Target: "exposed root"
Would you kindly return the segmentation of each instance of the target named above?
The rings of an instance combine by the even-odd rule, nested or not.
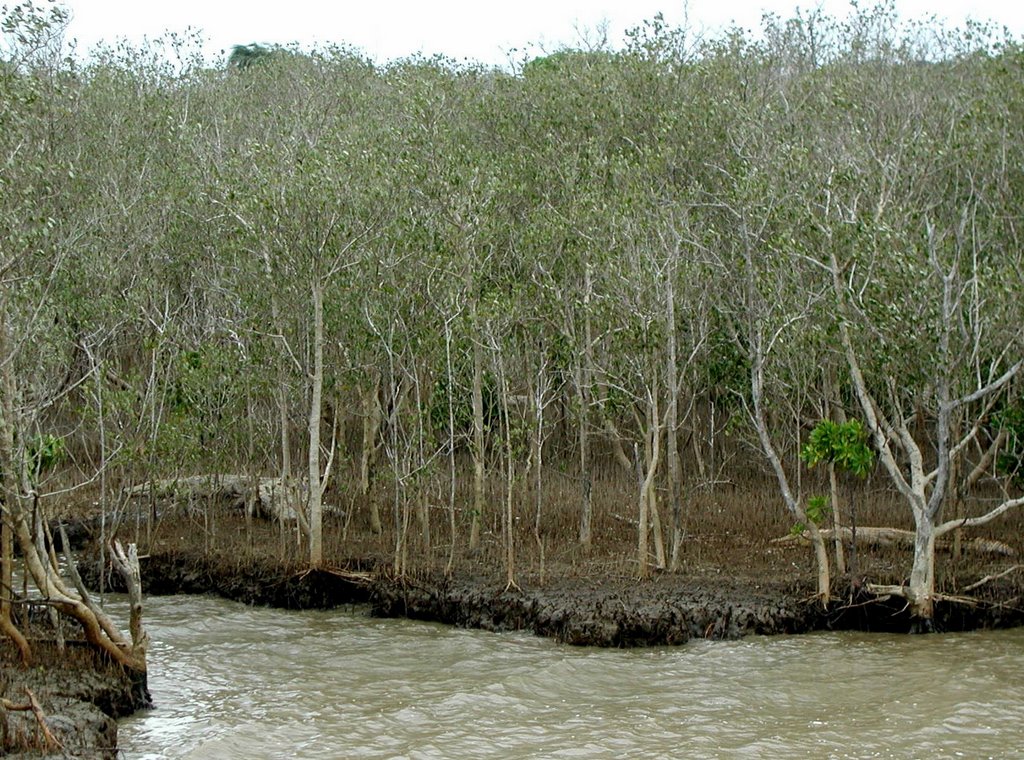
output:
[[[867,584],[866,590],[878,596],[896,596],[908,600],[909,605],[909,590],[906,586]],[[931,596],[934,601],[938,601],[962,604],[969,606],[976,606],[983,601],[967,596],[946,594],[942,593],[935,593]]]
[[[17,704],[5,698],[0,698],[0,707],[9,711],[31,711],[35,717],[43,736],[45,747],[48,751],[61,750],[63,745],[51,732],[47,723],[44,713],[31,689],[25,686],[24,690],[29,702],[25,704]]]

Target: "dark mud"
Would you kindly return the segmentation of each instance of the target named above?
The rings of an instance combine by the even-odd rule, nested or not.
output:
[[[313,570],[299,566],[284,565],[268,560],[253,560],[233,562],[225,559],[180,552],[170,552],[140,557],[141,577],[144,595],[201,594],[209,593],[246,604],[287,609],[328,609],[348,604],[362,604],[370,601],[372,591],[371,574],[362,570],[360,563],[353,563],[345,569]],[[79,563],[79,571],[88,586],[98,588],[97,564],[91,560]],[[105,588],[116,591],[124,591],[123,580],[108,569],[105,579]]]
[[[717,590],[698,583],[683,584],[672,578],[639,582],[626,579],[607,579],[598,585],[575,580],[536,589],[503,588],[483,581],[461,580],[430,582],[380,584],[376,587],[372,610],[374,615],[436,621],[458,626],[496,631],[527,630],[573,645],[609,647],[629,647],[682,644],[693,638],[733,639],[752,634],[798,633],[813,629],[816,619],[811,605],[780,588],[767,593],[757,589]]]
[[[796,634],[822,630],[847,630],[908,633],[917,629],[904,600],[848,591],[823,610],[814,599],[810,581],[742,577],[662,575],[642,581],[626,577],[567,577],[541,585],[509,586],[487,575],[446,578],[441,574],[395,579],[375,570],[371,561],[352,561],[342,568],[311,570],[279,565],[271,560],[232,562],[196,554],[176,552],[148,556],[141,561],[144,590],[147,594],[210,593],[248,604],[293,609],[327,609],[345,605],[368,603],[375,617],[401,617],[493,631],[526,630],[573,645],[612,647],[678,645],[695,638],[734,639],[749,635]],[[1020,579],[1009,578],[987,586],[976,603],[938,602],[935,609],[934,631],[959,631],[1024,625],[1024,591]]]
[[[46,724],[59,746],[48,746],[32,711],[9,711],[3,715],[0,753],[26,757],[117,758],[117,719],[150,705],[149,695],[144,681],[130,675],[82,642],[68,641],[63,652],[48,640],[33,640],[33,660],[32,667],[22,667],[13,646],[7,641],[0,643],[0,695],[16,705],[28,704],[28,691],[38,700]]]
[[[909,633],[918,628],[902,598],[879,599],[863,592],[847,600],[835,600],[824,610],[812,597],[809,589],[797,585],[731,582],[721,586],[702,581],[667,577],[649,581],[613,580],[598,584],[562,584],[542,589],[508,590],[485,583],[455,580],[432,583],[379,584],[374,591],[373,614],[388,617],[405,617],[487,630],[528,630],[569,644],[608,647],[629,647],[682,644],[693,638],[734,639],[750,635],[796,634],[827,630]],[[957,631],[1018,626],[1024,624],[1018,588],[1007,588],[993,599],[972,605],[943,601],[936,605],[933,627],[936,631]]]

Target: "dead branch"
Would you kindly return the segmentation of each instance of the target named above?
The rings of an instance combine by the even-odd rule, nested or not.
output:
[[[143,611],[141,577],[136,543],[129,544],[126,552],[119,540],[114,540],[111,545],[111,561],[124,579],[128,591],[130,607],[129,629],[132,640],[132,647],[133,655],[145,666],[145,656],[149,641],[148,635],[143,627],[142,616]]]
[[[977,582],[965,587],[964,591],[972,591],[989,582],[1005,577],[1015,571],[1024,568],[1024,565],[1015,565],[1000,573],[986,576]]]

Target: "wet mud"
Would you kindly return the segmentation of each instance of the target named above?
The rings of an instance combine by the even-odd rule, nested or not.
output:
[[[0,710],[0,755],[27,757],[117,758],[117,719],[149,706],[151,702],[144,678],[128,673],[81,642],[68,641],[62,652],[51,640],[32,640],[33,662],[29,668],[22,667],[12,644],[5,640],[0,644],[0,695],[14,705],[29,705],[30,697],[35,699],[52,738],[45,736],[33,711]]]
[[[629,647],[683,644],[692,639],[734,639],[750,635],[796,634],[824,630],[911,633],[919,628],[901,597],[880,598],[863,591],[863,583],[823,607],[815,600],[809,580],[661,574],[644,580],[626,577],[566,577],[543,584],[510,586],[492,576],[467,574],[450,578],[440,573],[394,579],[368,559],[353,560],[337,568],[312,570],[278,564],[270,560],[232,562],[199,554],[176,552],[147,556],[141,563],[144,590],[147,594],[210,593],[248,604],[291,609],[323,609],[366,603],[374,617],[400,617],[492,631],[525,630],[576,646]],[[936,604],[932,629],[940,632],[1024,626],[1024,588],[1020,579],[1011,577],[990,585],[975,602],[941,601]],[[95,584],[95,564],[90,579]]]

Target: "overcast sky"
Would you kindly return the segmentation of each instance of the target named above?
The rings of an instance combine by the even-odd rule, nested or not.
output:
[[[622,40],[622,32],[661,11],[669,23],[713,30],[734,22],[755,29],[766,9],[788,17],[799,4],[805,8],[823,7],[829,13],[844,16],[851,4],[846,0],[798,3],[794,0],[622,0],[523,0],[513,3],[480,0],[292,0],[274,3],[244,0],[64,0],[74,14],[69,33],[86,50],[102,39],[110,43],[122,37],[134,42],[191,27],[203,32],[206,54],[213,62],[235,44],[348,43],[380,62],[417,53],[434,54],[498,65],[505,64],[512,49],[534,54],[579,42],[581,34],[606,22],[610,38],[616,45]],[[895,0],[902,15],[913,19],[931,13],[959,25],[967,16],[1006,25],[1016,37],[1024,36],[1024,4],[1019,0]]]

